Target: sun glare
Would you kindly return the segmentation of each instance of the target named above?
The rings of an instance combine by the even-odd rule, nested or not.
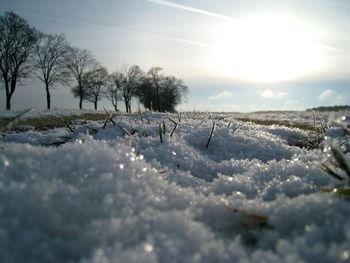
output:
[[[296,78],[314,72],[321,67],[322,61],[322,48],[314,39],[314,33],[310,29],[300,22],[285,17],[269,14],[255,15],[244,19],[236,20],[226,23],[221,29],[217,40],[216,47],[215,63],[218,70],[222,73],[233,78],[255,81],[273,82]]]

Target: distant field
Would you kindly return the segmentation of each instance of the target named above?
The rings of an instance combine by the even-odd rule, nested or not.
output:
[[[93,111],[82,111],[75,110],[71,111],[60,111],[56,114],[55,111],[33,112],[35,113],[30,112],[17,120],[16,121],[16,126],[31,126],[38,130],[45,130],[65,126],[64,120],[66,121],[81,120],[89,120],[93,121],[104,120],[106,117],[106,113],[102,111],[95,112]],[[305,130],[314,130],[314,122],[312,112],[307,111],[305,112],[264,112],[242,113],[221,113],[222,116],[230,116],[237,121],[248,122],[252,122],[259,125],[276,125],[299,128]],[[317,116],[317,124],[318,126],[320,121],[326,122],[329,118],[329,116],[333,116],[336,113],[330,112],[319,112]],[[9,120],[13,119],[14,114],[3,112],[3,114],[0,113],[0,126],[5,125]],[[350,111],[345,111],[340,113],[336,115],[348,114]],[[117,116],[121,116],[126,114],[120,113],[116,113]],[[194,114],[189,112],[183,114]],[[133,115],[138,115],[138,113],[134,113]]]
[[[60,117],[55,116],[37,117],[25,119],[21,119],[17,120],[15,126],[14,124],[14,128],[18,126],[31,126],[35,128],[35,130],[46,130],[65,126],[65,125],[64,121],[83,120],[90,120],[94,121],[103,120],[106,116],[105,114],[99,113],[84,113],[86,114],[78,115],[72,115]],[[13,119],[14,118],[4,117],[0,117],[0,126],[4,126],[7,123]]]
[[[37,117],[25,119],[19,119],[16,123],[14,127],[21,126],[30,126],[37,130],[46,130],[65,126],[65,121],[87,120],[96,121],[100,121],[106,119],[106,114],[98,113],[94,114],[90,113],[79,115],[75,115],[60,117],[53,116],[45,117]],[[243,118],[237,117],[239,118],[234,118],[238,121],[247,122],[251,122],[260,125],[277,125],[289,127],[293,127],[302,129],[307,130],[311,130],[315,128],[311,125],[294,122],[292,122],[277,120],[265,120],[250,118]],[[13,118],[8,118],[0,117],[0,126],[3,126]]]

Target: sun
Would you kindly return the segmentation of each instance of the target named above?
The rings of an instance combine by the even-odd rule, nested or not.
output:
[[[270,14],[257,14],[246,18],[234,20],[226,23],[220,30],[215,46],[215,55],[214,62],[218,70],[222,73],[233,78],[255,81],[272,82],[292,79],[312,73],[321,67],[322,63],[322,46],[317,43],[314,39],[315,33],[308,27],[304,24],[296,20],[282,16]]]

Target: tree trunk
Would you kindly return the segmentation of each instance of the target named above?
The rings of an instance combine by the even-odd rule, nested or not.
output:
[[[6,99],[6,110],[10,110],[11,108],[11,98],[9,90],[9,83],[6,79],[4,82],[5,82]]]
[[[96,111],[97,109],[97,100],[94,101],[94,107]]]
[[[5,109],[8,110],[9,110],[7,106],[8,106],[7,100],[9,93],[9,87],[8,83],[9,84],[8,80],[6,76],[7,75],[2,72],[4,71],[1,71],[2,75],[1,73],[0,79],[2,76],[5,90],[6,100]]]
[[[51,107],[51,97],[49,89],[49,85],[47,83],[46,85],[46,90],[47,104],[47,109],[50,109]]]
[[[8,94],[6,97],[6,110],[10,110],[11,108],[11,98]]]
[[[117,99],[114,99],[112,96],[112,103],[116,112],[118,111],[117,103]]]
[[[79,108],[81,111],[82,107],[83,98],[83,94],[82,90],[83,90],[81,82],[78,82],[79,88],[79,99],[80,97],[79,104]]]
[[[125,105],[126,111],[128,114],[129,111],[128,102],[129,101],[125,100]]]
[[[82,96],[80,96],[79,107],[80,111],[82,108],[82,104],[83,100]]]
[[[17,80],[16,78],[12,78],[10,83],[10,87],[8,85],[8,81],[7,84],[4,85],[8,86],[6,88],[6,110],[10,110],[11,108],[11,99],[13,94],[15,90],[16,84],[16,80]],[[10,88],[10,90],[8,89]]]

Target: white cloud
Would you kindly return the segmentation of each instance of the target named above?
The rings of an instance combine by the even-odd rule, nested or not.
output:
[[[216,101],[224,99],[231,98],[233,95],[233,93],[229,91],[222,91],[215,95],[211,96],[208,97],[208,100],[211,101]]]
[[[265,90],[261,92],[259,92],[260,96],[264,98],[273,98],[271,99],[278,98],[282,98],[287,96],[288,94],[288,93],[281,91],[273,91],[269,89]]]
[[[345,96],[339,95],[336,97],[336,103],[341,104],[345,104],[346,102],[344,101],[346,101],[344,97]]]
[[[335,92],[331,89],[326,89],[328,90],[324,90],[319,96],[319,99],[320,101],[324,101],[330,98],[334,95],[335,95]]]

